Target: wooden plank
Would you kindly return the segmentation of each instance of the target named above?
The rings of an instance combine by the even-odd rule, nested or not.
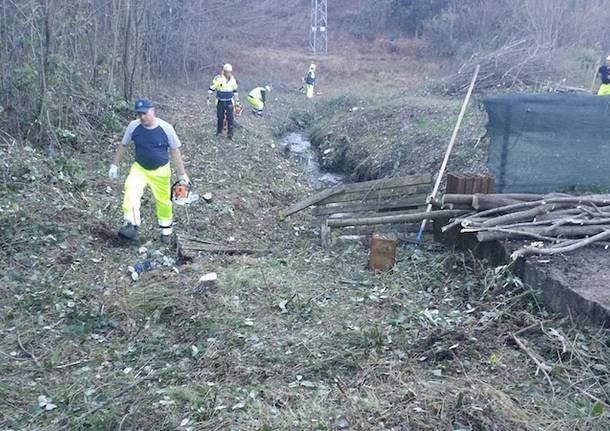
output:
[[[183,244],[181,249],[185,251],[202,251],[212,253],[237,254],[267,254],[272,251],[265,249],[258,249],[244,248],[236,246],[227,246],[207,244],[196,242],[188,242]]]
[[[322,191],[287,207],[279,212],[279,217],[281,219],[300,211],[310,206],[315,205],[328,198],[344,193],[350,194],[347,200],[342,201],[360,200],[362,198],[354,198],[351,193],[369,194],[373,191],[408,187],[412,187],[420,185],[430,185],[432,180],[431,175],[427,173],[408,176],[394,177],[355,183],[338,185]],[[388,195],[382,196],[392,196],[392,192]]]
[[[478,175],[474,177],[473,188],[473,193],[485,193],[481,190],[483,190],[483,177],[479,175]]]
[[[396,198],[422,194],[423,193],[429,192],[430,186],[429,184],[420,184],[422,185],[403,186],[386,189],[372,190],[338,194],[330,196],[323,200],[318,202],[317,205],[319,206],[331,203],[356,201],[367,202],[395,197]]]
[[[471,194],[473,193],[474,185],[474,181],[475,177],[471,175],[469,175],[465,177],[464,191],[465,194]]]
[[[413,214],[425,211],[426,207],[426,204],[422,204],[415,207],[403,209],[403,208],[392,210],[394,211],[385,211],[381,212],[377,211],[350,212],[340,212],[332,214],[327,215],[328,220],[335,220],[345,218],[352,218],[373,217],[390,215],[399,214]]]
[[[491,194],[495,193],[495,177],[492,176],[488,176],[489,181],[488,185],[488,189],[486,193]]]
[[[343,192],[343,185],[339,185],[322,191],[298,202],[280,211],[279,215],[281,219],[300,211],[325,199],[341,193]]]
[[[328,225],[325,219],[321,223],[321,241],[324,248],[328,250],[331,248],[332,244],[332,240],[331,229]]]
[[[457,178],[456,194],[465,194],[465,177],[462,175],[458,175]]]
[[[406,237],[408,235],[415,239],[415,235],[419,229],[419,225],[416,223],[401,223],[399,224],[369,225],[340,227],[341,233],[345,235],[366,235],[368,236],[374,233],[389,233],[402,234]],[[423,232],[433,233],[432,223],[429,223]],[[339,229],[338,227],[333,229]]]
[[[315,216],[322,216],[337,213],[352,212],[375,211],[379,211],[392,210],[402,208],[408,208],[420,206],[426,204],[427,194],[423,193],[422,194],[412,195],[404,198],[383,200],[368,202],[342,202],[330,203],[326,205],[313,207],[312,214]]]
[[[457,193],[457,189],[458,179],[456,174],[454,173],[448,173],[447,178],[447,183],[445,193],[449,194],[453,194]]]
[[[393,215],[385,216],[357,218],[332,220],[332,219],[327,220],[328,226],[333,227],[354,226],[380,224],[397,223],[411,223],[421,221],[425,219],[432,220],[438,218],[453,218],[468,213],[468,211],[462,210],[440,210],[436,211],[423,212],[412,214]]]
[[[343,185],[344,187],[343,192],[347,193],[354,192],[369,192],[373,190],[376,190],[392,188],[404,186],[412,186],[424,184],[431,185],[432,181],[431,174],[427,173],[414,175],[398,177],[390,177],[362,182],[352,183]]]

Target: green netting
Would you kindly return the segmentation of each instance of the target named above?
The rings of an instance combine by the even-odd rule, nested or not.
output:
[[[511,94],[492,97],[484,100],[489,120],[487,129],[490,140],[488,167],[496,178],[496,191],[501,192],[539,192],[566,191],[574,189],[610,189],[610,97],[570,94]]]

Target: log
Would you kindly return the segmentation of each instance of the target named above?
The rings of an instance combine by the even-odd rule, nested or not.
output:
[[[515,251],[511,254],[511,258],[514,260],[527,255],[535,254],[552,255],[564,253],[576,250],[598,241],[601,241],[610,238],[610,229],[606,228],[607,229],[593,236],[563,247],[544,248],[532,247],[526,247]]]
[[[363,218],[383,216],[410,214],[420,213],[425,210],[425,206],[423,207],[407,209],[402,209],[394,211],[379,212],[377,211],[350,212],[341,213],[339,212],[331,214],[324,216],[325,219],[332,220],[352,218]]]
[[[492,199],[507,199],[517,201],[527,202],[543,200],[546,197],[550,198],[557,197],[571,197],[571,195],[561,194],[551,194],[545,195],[537,194],[515,193],[497,193],[481,194],[483,193],[467,194],[447,193],[443,196],[443,200],[449,203],[456,203],[471,202],[475,196],[483,196]]]
[[[466,233],[477,232],[477,240],[480,242],[484,242],[493,240],[508,239],[521,239],[530,238],[545,241],[557,241],[557,238],[546,236],[533,232],[525,230],[521,230],[498,228],[490,228],[489,230],[481,231],[474,229],[465,228],[460,232]],[[506,237],[502,238],[502,234],[506,235]]]
[[[337,227],[354,226],[380,224],[397,223],[403,223],[418,222],[427,219],[447,219],[465,214],[469,211],[461,210],[437,210],[439,211],[434,211],[411,214],[395,215],[374,217],[354,218],[333,220],[333,219],[328,220],[328,227]]]
[[[347,192],[343,191],[340,193],[334,194],[324,199],[317,202],[316,205],[325,205],[331,203],[335,203],[355,201],[366,202],[373,202],[390,198],[394,198],[409,197],[415,195],[420,195],[426,193],[429,189],[429,184],[422,184],[418,185],[409,185],[395,186],[391,188],[375,189]]]
[[[441,204],[444,206],[450,204],[463,204],[472,205],[473,201],[474,195],[470,194],[444,194],[441,200]]]
[[[548,203],[526,210],[507,214],[489,219],[482,223],[482,226],[496,226],[504,224],[508,224],[526,220],[533,220],[536,216],[548,213],[556,209],[566,207],[570,205],[569,203]]]
[[[605,225],[610,224],[610,219],[606,218],[585,219],[571,218],[567,218],[563,219],[560,219],[555,222],[545,230],[546,235],[552,233],[562,226],[569,225],[585,226],[596,225]]]
[[[583,214],[583,212],[589,214],[596,216],[601,216],[605,217],[610,215],[610,206],[590,207],[580,205],[575,208],[571,208],[554,211],[548,214],[545,214],[537,217],[537,220],[555,220],[562,216],[575,216]]]
[[[419,194],[404,198],[383,200],[368,202],[339,202],[316,206],[312,211],[313,216],[322,216],[337,213],[343,213],[369,211],[373,211],[392,210],[402,208],[414,208],[420,206],[425,206],[427,194]]]
[[[474,194],[472,200],[472,207],[477,210],[486,210],[520,203],[520,201],[515,199],[500,197],[494,195]]]
[[[477,239],[482,242],[497,240],[533,238],[539,239],[538,236],[545,236],[545,227],[534,227],[526,229],[505,229],[501,227],[491,227],[485,230],[473,228],[468,231],[477,232]],[[581,238],[585,236],[598,234],[610,228],[607,224],[595,226],[562,226],[556,230],[555,235],[565,238]],[[553,240],[558,238],[549,238]]]
[[[492,215],[502,213],[509,213],[513,211],[522,209],[531,208],[543,204],[542,199],[537,201],[521,202],[487,210],[485,210],[476,214],[476,218],[483,218]]]
[[[425,185],[430,185],[432,181],[431,174],[427,173],[414,175],[397,177],[389,177],[380,179],[361,182],[346,184],[343,185],[343,192],[347,193],[354,192],[369,192],[375,190],[379,190],[404,186]]]
[[[431,181],[431,175],[427,173],[423,174],[374,180],[364,182],[338,185],[322,191],[298,202],[280,211],[279,216],[282,219],[313,205],[321,205],[332,202],[338,202],[360,200],[366,200],[368,195],[370,198],[377,197],[384,197],[402,194],[412,194],[418,191],[426,192]],[[343,195],[343,199],[330,199],[338,195]],[[371,195],[374,191],[379,191],[377,194]],[[387,189],[396,190],[388,192]],[[419,190],[416,186],[420,186]]]
[[[558,197],[542,198],[547,203],[558,203],[581,204],[590,204],[607,206],[610,205],[610,195],[605,194],[601,195],[576,196],[568,197]]]
[[[453,219],[450,223],[446,225],[441,228],[441,232],[445,232],[455,227],[460,226],[465,219],[475,213],[471,212],[464,215],[467,217],[460,217]]]

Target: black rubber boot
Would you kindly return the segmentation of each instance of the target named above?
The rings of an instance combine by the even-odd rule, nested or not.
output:
[[[137,226],[134,225],[130,223],[126,223],[119,229],[118,233],[119,237],[123,238],[130,241],[135,241],[137,238]]]

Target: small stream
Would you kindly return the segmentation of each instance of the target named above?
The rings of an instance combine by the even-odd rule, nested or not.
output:
[[[344,182],[347,175],[331,172],[325,172],[321,170],[316,154],[310,142],[304,138],[302,134],[298,133],[290,133],[283,137],[280,143],[281,149],[296,159],[303,168],[315,189],[320,189],[330,187]]]

